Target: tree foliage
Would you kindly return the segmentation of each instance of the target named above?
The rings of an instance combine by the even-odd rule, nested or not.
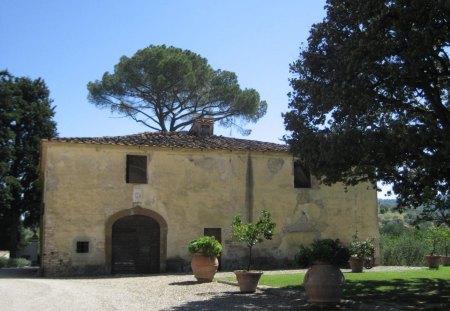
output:
[[[24,77],[20,78],[12,76],[6,71],[0,71],[0,129],[0,188],[0,249],[11,249],[13,256],[20,239],[19,231],[23,221],[26,226],[36,226],[39,221],[41,197],[41,190],[39,184],[39,165],[40,139],[54,137],[56,133],[56,123],[52,120],[54,113],[49,96],[49,92],[43,80],[39,79],[33,80]]]
[[[243,224],[241,217],[241,215],[236,215],[232,223],[232,230],[231,234],[232,238],[237,241],[245,243],[249,251],[249,258],[247,268],[249,271],[252,263],[252,250],[255,245],[264,241],[264,239],[271,240],[275,232],[276,224],[272,220],[271,213],[266,210],[261,210],[260,215],[258,219],[255,224],[251,223]]]
[[[193,123],[194,119],[207,117],[214,120],[227,127],[238,124],[235,121],[248,122],[255,122],[266,113],[267,105],[265,101],[260,101],[260,97],[257,91],[253,89],[240,89],[236,74],[232,72],[212,69],[205,58],[188,50],[171,47],[153,45],[137,51],[132,57],[122,56],[113,73],[106,72],[100,81],[88,82],[89,101],[100,108],[108,108],[113,112],[130,118],[154,130],[169,131],[175,131],[180,130]]]
[[[294,75],[291,80],[290,111],[285,114],[285,126],[292,133],[286,139],[294,152],[302,159],[314,174],[327,184],[342,182],[352,185],[362,181],[393,183],[393,190],[398,195],[399,207],[416,207],[428,202],[442,202],[449,210],[450,146],[449,73],[449,45],[450,33],[449,24],[450,2],[439,0],[402,0],[390,1],[328,0],[326,5],[327,15],[325,19],[312,27],[307,47],[302,49],[298,60],[289,67]]]

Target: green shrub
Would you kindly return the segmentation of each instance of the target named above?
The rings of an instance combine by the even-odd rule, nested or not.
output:
[[[312,265],[312,260],[313,256],[312,254],[312,250],[310,247],[306,247],[303,245],[301,245],[300,248],[299,252],[296,254],[294,259],[300,268],[306,268]]]
[[[324,262],[335,265],[341,267],[346,266],[350,256],[349,250],[344,246],[341,243],[338,239],[334,240],[330,239],[315,240],[310,246],[306,247],[302,245],[300,247],[300,251],[296,254],[295,259],[296,263],[302,268],[305,268],[312,265],[315,261],[319,261]]]
[[[351,256],[355,256],[361,258],[373,258],[374,256],[375,251],[374,244],[374,238],[368,238],[364,240],[360,240],[358,237],[358,232],[357,230],[354,236],[353,235],[353,240],[350,245],[349,249]]]
[[[16,261],[16,266],[19,267],[31,266],[31,261],[27,259],[23,258],[17,258]]]
[[[405,233],[414,231],[403,224],[395,223],[387,223],[380,228],[380,234],[385,234],[398,237]]]
[[[0,268],[9,267],[22,267],[29,266],[31,265],[31,261],[24,258],[6,258],[2,257],[1,259],[0,257]]]
[[[8,263],[8,258],[2,257],[0,257],[0,268],[7,267]]]
[[[406,233],[399,236],[393,236],[386,234],[381,235],[380,245],[381,249],[381,265],[412,266],[424,266],[424,256],[429,254],[431,248],[428,242],[423,237],[419,232],[414,233]]]
[[[442,225],[440,227],[441,242],[438,247],[438,250],[439,254],[443,255],[448,256],[450,252],[450,228],[449,228]]]
[[[189,244],[188,249],[190,253],[201,253],[202,255],[210,257],[210,256],[214,256],[218,257],[222,251],[222,247],[221,243],[212,236],[203,236],[199,238],[194,240],[192,240]]]

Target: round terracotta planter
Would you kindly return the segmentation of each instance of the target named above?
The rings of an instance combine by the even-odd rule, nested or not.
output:
[[[356,273],[360,273],[363,271],[364,259],[365,258],[357,257],[350,257],[349,262],[351,269],[351,271]]]
[[[259,281],[261,276],[264,273],[261,271],[255,271],[239,270],[234,271],[234,272],[236,276],[240,290],[243,293],[251,293],[255,292]]]
[[[194,275],[198,282],[212,282],[214,276],[217,271],[219,264],[217,257],[213,256],[209,257],[203,255],[199,253],[195,253],[192,258],[191,263],[191,267],[193,271]]]
[[[440,257],[441,263],[444,266],[450,266],[450,256],[442,256]]]
[[[333,265],[322,263],[316,263],[309,268],[304,278],[304,285],[309,302],[316,305],[325,306],[339,303],[342,296],[342,289],[345,282],[345,278],[339,268]]]
[[[430,269],[437,269],[439,268],[440,260],[440,256],[428,255],[426,256],[425,257],[427,262]]]

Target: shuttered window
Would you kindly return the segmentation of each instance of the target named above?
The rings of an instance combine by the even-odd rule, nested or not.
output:
[[[311,177],[309,171],[304,167],[300,161],[294,161],[294,187],[297,188],[311,188]]]
[[[126,183],[134,183],[147,184],[147,156],[127,155],[127,160]]]

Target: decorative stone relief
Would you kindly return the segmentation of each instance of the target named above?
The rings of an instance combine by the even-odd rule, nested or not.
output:
[[[311,222],[305,210],[302,210],[299,218],[293,224],[285,226],[283,229],[284,234],[285,233],[300,232],[318,232],[318,230],[315,225]]]
[[[273,174],[277,173],[283,166],[284,164],[284,160],[279,158],[272,158],[267,161],[267,166],[270,172]]]

